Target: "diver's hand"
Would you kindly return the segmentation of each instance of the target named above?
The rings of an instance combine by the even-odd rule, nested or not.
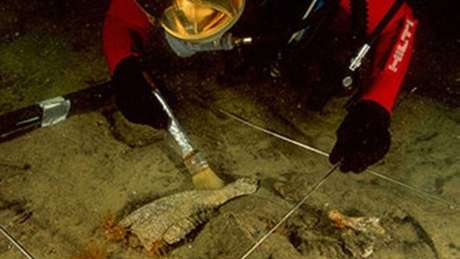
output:
[[[129,121],[150,126],[159,129],[166,129],[169,123],[169,118],[163,109],[157,98],[153,95],[152,90],[153,90],[144,77],[140,63],[136,57],[128,57],[121,61],[116,68],[113,77],[113,81],[116,98],[116,103],[121,112]]]
[[[369,166],[382,159],[388,151],[391,143],[391,136],[388,129],[390,124],[390,115],[387,110],[375,102],[366,100],[359,103],[352,107],[337,131],[337,141],[330,155],[329,160],[333,165],[341,161],[340,169],[344,172],[352,171],[356,173],[362,172]]]

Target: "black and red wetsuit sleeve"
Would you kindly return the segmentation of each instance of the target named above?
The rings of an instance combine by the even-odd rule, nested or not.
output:
[[[374,101],[378,103],[388,111],[391,112],[392,110],[406,73],[408,69],[412,54],[415,37],[415,33],[418,21],[414,17],[411,7],[405,3],[403,5],[387,26],[380,36],[378,41],[374,47],[375,53],[371,73],[371,84],[361,99]],[[368,0],[368,33],[370,34],[391,7],[394,1]],[[341,7],[350,13],[350,0],[341,0]]]
[[[150,24],[147,16],[135,0],[111,0],[110,6],[105,19],[103,30],[103,49],[109,69],[111,75],[113,75],[116,67],[124,58],[132,56],[138,56],[141,54],[136,49],[135,44],[138,42],[134,39],[140,39],[144,44],[147,40],[150,28]]]

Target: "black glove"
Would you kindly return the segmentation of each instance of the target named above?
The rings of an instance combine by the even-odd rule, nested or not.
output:
[[[134,57],[128,57],[120,62],[117,66],[114,73],[113,80],[117,106],[125,117],[132,122],[151,126],[158,129],[166,129],[169,123],[169,118],[159,102],[152,92],[152,88],[144,78],[141,65],[138,59]]]
[[[340,171],[345,172],[352,171],[356,173],[362,172],[369,166],[383,158],[389,149],[391,141],[391,137],[388,129],[390,124],[390,115],[387,110],[375,102],[371,101],[361,101],[352,107],[337,131],[337,141],[329,157],[329,161],[333,164],[341,161]]]

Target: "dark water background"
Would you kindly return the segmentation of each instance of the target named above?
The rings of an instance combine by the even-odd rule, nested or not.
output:
[[[416,48],[411,67],[405,85],[406,90],[416,89],[418,94],[431,96],[447,104],[458,106],[460,102],[460,32],[458,27],[460,23],[460,17],[454,0],[448,0],[434,1],[422,0],[420,1],[412,1],[420,22],[416,40]],[[96,50],[100,51],[101,37],[100,32],[103,20],[109,1],[90,1],[86,0],[70,1],[49,0],[45,1],[22,1],[2,0],[1,12],[5,14],[4,18],[0,20],[0,37],[3,43],[13,43],[18,36],[35,30],[39,27],[44,27],[51,33],[62,33],[72,43],[72,50],[83,53]],[[13,108],[17,108],[13,100],[3,100],[10,104],[0,106],[0,114]],[[3,82],[0,88],[8,86],[6,71],[0,71],[0,78]],[[94,78],[85,81],[95,81],[101,80],[105,78]],[[29,94],[19,91],[23,95],[27,96]],[[68,87],[65,91],[70,91],[72,87]],[[74,87],[78,89],[85,86]],[[61,59],[67,59],[63,55]]]

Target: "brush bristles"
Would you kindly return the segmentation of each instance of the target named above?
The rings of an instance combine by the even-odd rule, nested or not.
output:
[[[219,189],[223,187],[224,186],[224,182],[208,167],[206,167],[206,168],[199,172],[194,175],[193,174],[192,180],[194,185],[196,189],[206,190]]]

